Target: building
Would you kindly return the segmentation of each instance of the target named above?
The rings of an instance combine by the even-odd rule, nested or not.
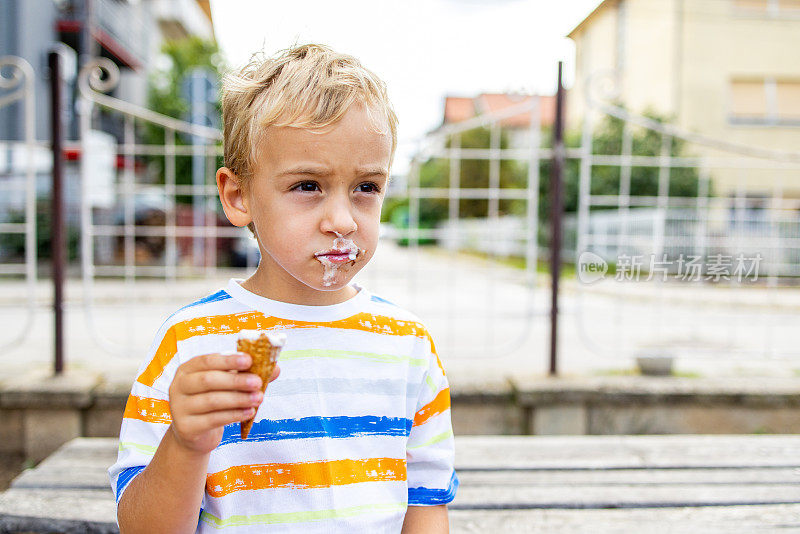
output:
[[[35,138],[38,142],[32,146],[25,143],[23,109],[18,103],[0,107],[0,185],[4,193],[0,199],[0,222],[19,222],[25,218],[27,173],[33,161],[37,200],[48,198],[52,187],[52,158],[48,144],[51,137],[48,54],[58,42],[72,51],[63,65],[67,81],[64,85],[65,172],[64,181],[67,224],[74,229],[78,226],[80,189],[78,160],[83,157],[92,158],[87,164],[93,171],[89,174],[91,195],[89,201],[96,219],[102,214],[105,223],[114,223],[117,206],[116,189],[118,171],[125,163],[118,153],[118,142],[122,138],[123,124],[120,116],[96,111],[92,129],[84,141],[92,148],[91,155],[82,155],[78,143],[79,130],[75,102],[75,75],[88,58],[103,57],[113,61],[120,70],[119,84],[109,93],[113,97],[144,107],[147,103],[148,80],[159,64],[158,58],[164,41],[193,36],[214,40],[213,24],[208,0],[0,0],[0,56],[18,56],[30,63],[34,70],[33,87],[35,95]],[[137,161],[134,172],[140,172],[141,164]],[[138,209],[142,195],[138,195],[135,200]],[[39,209],[38,216],[46,216],[46,210]],[[8,251],[0,250],[0,259]]]
[[[798,152],[800,145],[800,0],[605,0],[568,34],[576,46],[576,83],[567,96],[567,127],[579,128],[585,112],[584,83],[591,74],[603,70],[613,70],[618,74],[620,103],[632,111],[641,112],[649,109],[666,116],[683,129],[746,146]],[[800,178],[797,171],[732,168],[710,169],[715,193],[719,196],[745,195],[755,199],[776,195],[800,199]],[[731,155],[693,144],[689,149],[693,154],[713,156]]]
[[[158,63],[156,59],[165,40],[195,35],[210,39],[214,38],[209,0],[1,0],[0,5],[0,56],[10,55],[21,57],[31,64],[36,74],[35,84],[36,104],[36,139],[46,140],[50,139],[47,64],[47,55],[56,42],[63,42],[76,52],[76,65],[66,65],[66,71],[76,71],[84,57],[100,56],[110,58],[120,69],[120,82],[112,96],[140,105],[145,105],[148,77]],[[22,139],[22,126],[17,106],[0,108],[0,140],[13,141]],[[73,107],[68,105],[66,136],[73,139],[77,132]]]

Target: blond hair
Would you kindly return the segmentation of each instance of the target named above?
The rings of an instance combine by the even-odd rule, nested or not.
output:
[[[314,129],[321,129],[337,123],[354,103],[364,104],[376,131],[384,133],[382,117],[387,120],[392,139],[392,158],[397,144],[397,119],[388,97],[385,83],[352,56],[336,52],[327,46],[316,44],[305,44],[287,49],[270,58],[257,53],[240,72],[230,74],[223,79],[222,104],[224,131],[224,164],[236,174],[244,188],[253,174],[257,148],[268,126],[282,127],[287,126]]]

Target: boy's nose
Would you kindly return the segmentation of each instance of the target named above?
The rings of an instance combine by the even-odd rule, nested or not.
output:
[[[341,200],[331,199],[326,208],[326,212],[321,225],[321,230],[326,233],[332,233],[342,235],[347,235],[357,231],[357,224],[350,210],[349,202]]]

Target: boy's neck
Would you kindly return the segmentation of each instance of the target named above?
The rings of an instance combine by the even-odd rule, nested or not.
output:
[[[348,285],[338,290],[328,291],[320,291],[307,286],[298,281],[293,279],[294,283],[291,289],[285,284],[274,284],[258,268],[250,277],[242,282],[241,286],[252,293],[276,301],[292,304],[314,306],[334,305],[344,302],[355,296],[359,292],[353,286]]]

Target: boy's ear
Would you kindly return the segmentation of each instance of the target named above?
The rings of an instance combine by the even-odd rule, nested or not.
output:
[[[252,220],[247,207],[247,202],[244,196],[240,180],[232,170],[226,167],[221,167],[216,174],[216,180],[218,188],[218,192],[222,206],[227,218],[234,226],[241,227],[248,225]]]

